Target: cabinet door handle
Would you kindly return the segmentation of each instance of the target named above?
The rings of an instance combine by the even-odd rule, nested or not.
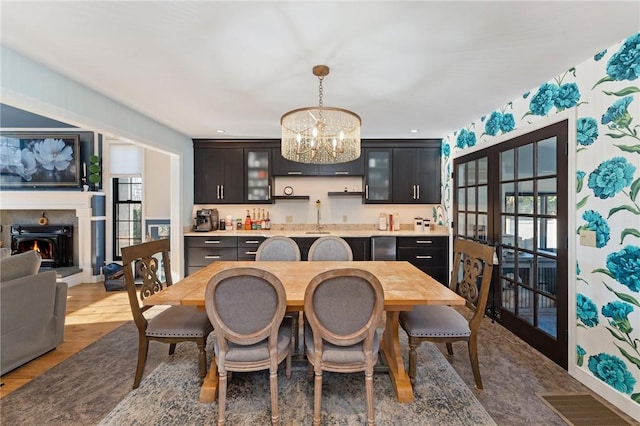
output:
[[[417,195],[416,199],[418,199],[419,201],[420,197],[420,185],[416,185],[417,189]]]
[[[365,199],[368,199],[369,197],[368,185],[369,184],[365,185]]]
[[[349,175],[349,172],[347,171],[336,171],[335,170],[334,175]]]
[[[216,188],[216,199],[220,200],[220,185],[217,185]]]
[[[287,174],[290,175],[300,175],[303,173],[300,171],[288,171]]]
[[[418,255],[417,254],[416,259],[432,259],[432,256],[428,255]]]
[[[256,255],[257,253],[257,251],[247,251],[246,250],[245,255]]]
[[[258,244],[261,242],[257,240],[247,240],[243,243],[248,244]]]
[[[205,240],[204,243],[207,244],[219,244],[220,242],[220,240]]]
[[[267,199],[271,199],[272,195],[271,189],[271,185],[269,183],[268,188],[268,190]]]
[[[224,199],[224,185],[221,185],[221,199]]]
[[[207,255],[203,258],[208,259],[220,259],[220,256],[218,255]]]
[[[416,197],[416,185],[413,185],[413,198],[415,201]]]
[[[434,242],[431,240],[417,240],[416,243],[419,244],[431,244]]]

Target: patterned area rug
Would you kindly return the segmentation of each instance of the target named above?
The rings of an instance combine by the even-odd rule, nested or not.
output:
[[[418,380],[413,403],[401,404],[396,401],[388,375],[379,372],[374,376],[375,408],[377,425],[495,425],[495,423],[437,348],[433,344],[423,343],[419,351],[419,365]],[[199,404],[199,382],[197,378],[197,357],[195,345],[180,344],[174,355],[159,365],[154,372],[144,379],[139,388],[130,392],[99,424],[104,425],[150,425],[169,424],[192,425],[215,424],[217,420],[217,404]],[[363,373],[357,374],[323,373],[322,424],[366,424],[366,400]],[[270,400],[268,372],[252,373],[234,373],[228,387],[226,422],[233,425],[270,425]],[[286,380],[283,363],[279,371],[279,397],[280,423],[287,425],[311,424],[313,412],[313,382],[307,378],[306,366],[294,364],[291,379]]]

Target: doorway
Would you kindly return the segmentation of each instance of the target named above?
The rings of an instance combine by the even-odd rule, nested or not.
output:
[[[499,261],[498,274],[494,273],[487,314],[561,366],[566,369],[568,364],[568,267],[567,263],[568,229],[567,177],[568,163],[568,120],[554,124],[459,158],[454,159],[454,198],[453,202],[454,238],[461,237],[495,245]]]

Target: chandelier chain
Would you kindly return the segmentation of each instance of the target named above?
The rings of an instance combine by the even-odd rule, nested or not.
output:
[[[319,106],[322,107],[323,107],[323,81],[324,77],[323,76],[319,76]]]

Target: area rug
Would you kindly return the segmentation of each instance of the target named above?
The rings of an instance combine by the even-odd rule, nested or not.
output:
[[[387,373],[377,373],[374,377],[375,407],[376,424],[384,425],[495,425],[493,420],[435,346],[431,344],[423,344],[419,353],[419,370],[414,403],[399,404],[395,397]],[[197,377],[197,353],[194,345],[180,344],[173,357],[168,357],[141,384],[139,388],[130,392],[99,424],[105,426],[120,425],[204,425],[217,423],[218,403],[199,403],[199,381]],[[323,373],[322,424],[345,425],[366,424],[366,400],[363,373],[357,374]],[[270,425],[270,398],[268,372],[252,373],[234,373],[228,387],[226,422],[232,425]],[[312,423],[313,409],[313,382],[307,378],[307,370],[304,364],[294,365],[290,381],[285,378],[283,363],[279,371],[279,407],[280,423],[284,425],[306,425]]]

